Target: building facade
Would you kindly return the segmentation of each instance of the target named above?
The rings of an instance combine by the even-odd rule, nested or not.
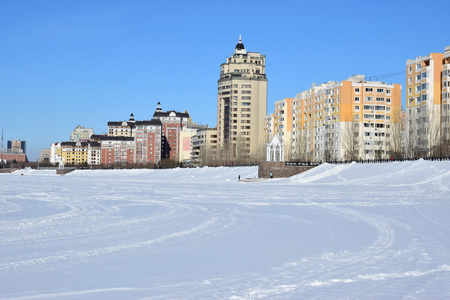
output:
[[[100,165],[101,159],[101,144],[97,142],[61,142],[61,160],[64,164],[75,165]]]
[[[182,112],[170,111],[163,111],[160,104],[162,103],[158,102],[157,107],[152,118],[160,121],[162,126],[161,131],[161,159],[171,159],[179,163],[179,156],[181,144],[180,137],[180,132],[185,125],[191,124],[191,119],[189,115],[186,111]]]
[[[217,130],[218,142],[223,151],[227,151],[236,157],[246,157],[257,156],[261,151],[264,152],[264,118],[267,113],[267,82],[265,64],[265,56],[257,52],[247,52],[240,38],[233,55],[227,58],[226,62],[220,65],[220,79],[218,80],[217,113]]]
[[[218,143],[217,132],[217,128],[208,128],[204,127],[206,128],[201,128],[197,129],[197,133],[193,138],[193,160],[197,163],[201,165],[214,165],[216,158],[217,160]]]
[[[107,167],[117,165],[121,166],[135,163],[135,138],[128,136],[119,136],[97,135],[93,135],[90,140],[94,141],[99,142],[101,146],[101,150],[100,165]]]
[[[288,98],[276,102],[274,128],[274,133],[282,140],[285,147],[286,159],[292,160],[313,161],[317,162],[335,160],[374,159],[388,158],[395,152],[401,152],[401,86],[397,84],[391,84],[375,81],[366,81],[364,75],[355,75],[341,82],[331,81],[318,85],[314,84],[311,88],[296,95],[292,101]]]
[[[153,120],[143,121],[136,121],[135,136],[135,163],[140,164],[157,164],[161,161],[162,157],[162,143],[163,139],[162,134],[162,124],[160,120],[154,119]]]
[[[135,123],[134,115],[132,112],[128,121],[112,121],[108,122],[108,136],[133,137],[134,137]]]
[[[73,131],[71,134],[70,139],[71,142],[84,142],[89,141],[90,137],[94,134],[93,128],[85,128],[84,126],[78,125]]]
[[[26,141],[14,140],[12,141],[7,141],[7,152],[16,153],[26,153]]]
[[[445,53],[431,53],[425,56],[419,56],[406,62],[406,79],[407,83],[406,92],[406,114],[407,138],[406,145],[409,156],[417,157],[428,156],[440,156],[445,154],[441,152],[448,152],[449,128],[449,76],[450,54],[450,47],[445,47]]]
[[[42,163],[49,163],[50,161],[51,154],[51,150],[49,149],[43,149],[40,151],[40,155],[39,162]]]

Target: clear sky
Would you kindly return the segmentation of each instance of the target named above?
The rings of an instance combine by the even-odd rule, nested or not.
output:
[[[435,52],[443,52],[445,47],[450,45],[450,36],[447,1],[250,1],[149,1],[139,0],[123,1],[109,0],[87,1],[10,1],[0,0],[0,127],[4,129],[4,148],[7,140],[26,140],[28,158],[35,162],[41,149],[49,148],[51,143],[69,140],[70,134],[77,125],[93,128],[96,134],[107,133],[107,121],[128,120],[130,113],[134,113],[136,120],[150,120],[159,100],[164,110],[188,111],[195,122],[216,127],[217,85],[220,64],[233,54],[240,33],[246,49],[266,55],[266,71],[268,79],[268,113],[273,112],[275,100],[291,97],[317,83],[333,80],[340,81],[356,74],[363,74],[373,79],[405,85],[405,60]]]

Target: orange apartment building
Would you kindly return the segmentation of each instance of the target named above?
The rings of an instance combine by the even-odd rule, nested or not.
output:
[[[274,132],[279,136],[284,136],[283,141],[286,151],[286,160],[317,161],[389,158],[393,151],[401,151],[398,140],[401,144],[401,115],[401,86],[397,84],[389,84],[382,82],[365,80],[365,75],[356,75],[340,82],[331,81],[318,85],[314,85],[309,89],[298,94],[291,100],[287,99],[278,101],[275,108],[275,121]],[[285,137],[290,136],[290,141]]]
[[[449,140],[449,111],[450,51],[450,46],[445,48],[445,53],[431,53],[425,56],[419,56],[406,62],[406,79],[407,83],[406,94],[406,124],[407,130],[406,139],[407,152],[409,156],[440,156],[441,145]]]

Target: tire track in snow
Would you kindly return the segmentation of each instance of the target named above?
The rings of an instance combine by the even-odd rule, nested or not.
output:
[[[5,271],[13,269],[22,269],[25,267],[33,267],[33,266],[70,260],[103,255],[115,252],[134,249],[165,242],[174,239],[183,237],[187,235],[191,235],[199,231],[203,231],[212,226],[218,221],[218,218],[214,217],[209,219],[205,222],[197,226],[185,230],[172,233],[148,240],[130,244],[120,244],[113,246],[90,250],[80,251],[70,251],[72,250],[65,251],[65,254],[53,255],[34,259],[12,262],[4,264],[0,264],[0,270]]]

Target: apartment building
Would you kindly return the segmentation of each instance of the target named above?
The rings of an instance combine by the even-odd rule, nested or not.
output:
[[[269,143],[272,139],[274,135],[275,129],[275,122],[274,124],[275,118],[275,113],[273,113],[266,115],[264,118],[264,142],[265,144]]]
[[[197,129],[197,134],[193,138],[193,161],[201,165],[213,165],[217,158],[218,144],[217,132],[217,128],[209,128],[206,127]]]
[[[84,126],[78,125],[73,131],[71,134],[70,139],[71,142],[85,142],[89,140],[92,134],[93,135],[94,133],[93,128],[85,128]]]
[[[182,112],[170,111],[163,111],[161,107],[161,103],[158,101],[157,107],[152,118],[160,121],[162,125],[161,132],[161,159],[167,158],[178,162],[180,161],[179,156],[181,144],[179,132],[181,131],[183,127],[187,125],[192,123],[191,119],[187,111]]]
[[[406,62],[406,77],[407,84],[406,88],[407,132],[407,147],[408,155],[418,157],[422,156],[439,155],[439,151],[442,140],[442,134],[444,130],[448,132],[447,112],[448,110],[448,66],[450,51],[450,47],[446,47],[446,53],[431,53],[425,56],[419,56]]]
[[[155,119],[151,119],[153,120],[136,121],[135,134],[135,162],[139,164],[149,164],[147,163],[158,164],[162,159],[162,145],[163,141],[162,124],[161,120]]]
[[[80,165],[84,164],[89,165],[100,165],[101,159],[101,144],[97,142],[87,142],[61,142],[61,159],[64,164],[76,165]]]
[[[293,122],[293,117],[292,108],[293,98],[286,98],[281,100],[275,101],[274,126],[274,131],[278,138],[279,142],[283,144],[285,149],[284,156],[286,159],[290,159],[292,148],[292,136],[293,132],[292,128]]]
[[[62,162],[62,154],[61,143],[55,142],[57,143],[52,143],[50,149],[50,163],[55,164]]]
[[[128,121],[109,121],[107,125],[108,125],[108,136],[113,136],[130,137],[134,137],[135,123],[134,115],[135,114],[131,113]]]
[[[447,151],[446,154],[448,154],[450,149],[449,144],[450,146],[450,46],[445,48],[443,64],[442,69],[442,140],[446,147],[444,150]],[[439,153],[443,155],[444,153]]]
[[[238,43],[235,48],[233,55],[227,58],[226,62],[220,65],[220,79],[218,80],[217,113],[217,133],[219,145],[226,151],[230,151],[234,157],[249,157],[257,155],[262,149],[264,145],[264,118],[267,112],[267,82],[265,67],[265,56],[257,52],[247,52],[240,37]]]
[[[130,136],[119,136],[97,135],[93,135],[90,140],[94,141],[99,142],[101,146],[101,158],[100,156],[101,165],[105,166],[120,165],[133,164],[135,161],[135,138]]]
[[[288,99],[277,101],[276,106],[274,132],[279,137],[283,137],[287,159],[310,161],[317,161],[388,158],[393,152],[401,151],[401,86],[397,84],[388,84],[383,82],[366,80],[364,75],[356,75],[340,82],[331,81],[318,85],[314,84],[311,88],[296,95],[291,101]],[[286,136],[291,136],[290,142],[286,140]]]

